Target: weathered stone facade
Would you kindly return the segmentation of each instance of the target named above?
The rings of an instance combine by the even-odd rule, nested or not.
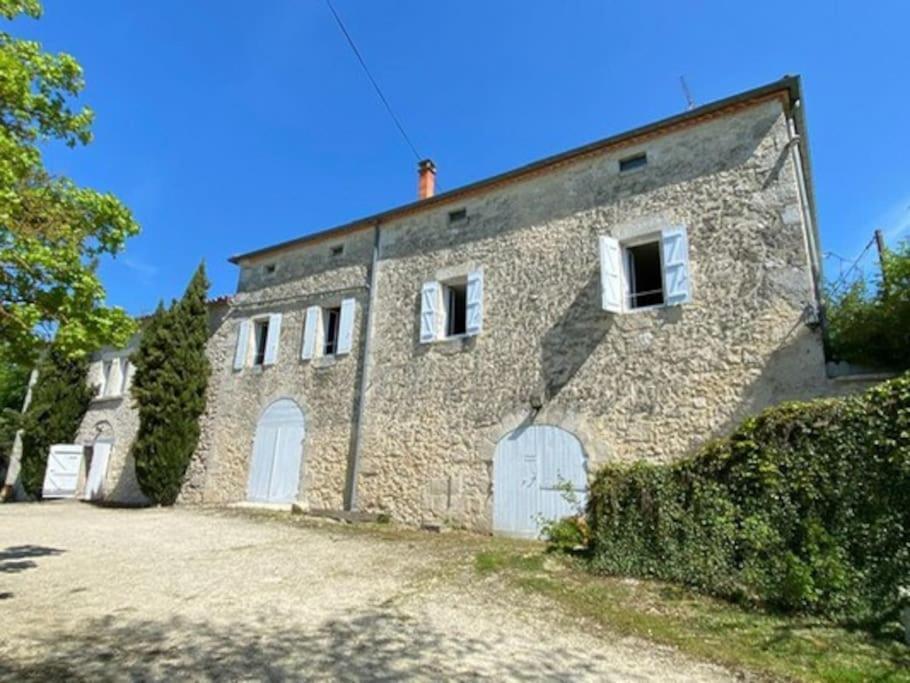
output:
[[[229,502],[246,500],[257,425],[267,408],[279,399],[291,399],[303,411],[305,427],[297,500],[312,508],[358,507],[414,524],[448,524],[489,531],[493,524],[493,463],[497,442],[522,425],[555,425],[574,435],[583,447],[589,471],[607,460],[672,459],[729,430],[741,419],[775,402],[839,392],[826,376],[816,288],[818,249],[802,125],[797,110],[798,82],[787,80],[508,174],[320,234],[234,258],[241,270],[238,290],[229,309],[215,321],[209,347],[213,370],[201,440],[181,498],[187,502]],[[690,301],[611,314],[603,308],[598,239],[607,235],[625,243],[656,234],[668,226],[686,226]],[[482,272],[482,331],[427,343],[421,342],[422,283],[462,278]],[[308,359],[300,357],[309,307],[338,307],[344,299],[355,301],[350,353]],[[235,354],[243,323],[280,314],[280,336],[271,362],[237,365]],[[135,422],[123,405],[97,404],[82,429],[86,442],[109,423],[117,435],[135,433]],[[642,152],[648,156],[645,167],[620,172],[620,161]]]
[[[138,349],[140,335],[135,335],[124,349],[104,349],[92,356],[87,380],[90,386],[101,388],[100,395],[92,401],[78,431],[76,442],[90,447],[97,441],[107,441],[112,443],[110,459],[102,490],[103,499],[110,503],[137,505],[149,503],[137,483],[134,465],[130,452],[139,428],[139,417],[130,394],[134,370],[128,359]],[[209,303],[210,330],[214,332],[222,327],[223,319],[229,310],[227,299],[219,299]],[[104,367],[106,362],[115,363],[122,360],[125,376],[109,377],[107,382],[117,382],[117,387],[105,393]],[[213,351],[210,339],[210,356]],[[190,471],[197,465],[195,460]]]

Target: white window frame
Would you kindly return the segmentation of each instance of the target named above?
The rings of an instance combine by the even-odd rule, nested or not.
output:
[[[620,241],[621,265],[621,281],[623,293],[623,313],[633,313],[667,307],[666,284],[664,278],[664,267],[661,231],[656,232],[633,238],[634,239]],[[632,306],[631,272],[632,270],[630,249],[652,243],[656,244],[660,262],[662,303],[636,307]]]
[[[267,367],[265,362],[268,349],[268,340],[270,332],[271,320],[269,315],[260,315],[250,319],[251,326],[248,344],[246,366],[257,368]],[[263,341],[263,363],[256,363],[259,345],[259,339],[258,335],[259,331],[264,325],[265,331],[265,337]]]
[[[321,307],[321,333],[320,351],[317,355],[325,357],[336,357],[340,340],[341,326],[341,305]],[[329,341],[330,326],[329,324],[332,311],[337,313],[334,326],[335,336],[333,348],[331,352],[326,351]]]
[[[688,228],[684,225],[671,225],[626,239],[621,239],[603,235],[600,240],[601,259],[600,260],[602,296],[602,309],[617,314],[637,313],[667,307],[691,303],[692,299],[691,270],[691,262],[689,257]],[[631,257],[629,249],[651,243],[656,243],[660,262],[662,303],[632,308],[631,271]],[[604,244],[615,244],[608,249],[618,249],[618,276],[621,302],[617,305],[609,301],[606,293],[607,287],[606,282],[614,277],[605,271],[605,260],[609,260]],[[685,277],[685,296],[672,302],[668,286],[668,267],[681,267]],[[682,260],[670,265],[666,261],[666,248],[669,236],[675,234],[681,238],[684,251]]]
[[[352,297],[345,297],[336,303],[319,306],[315,305],[307,307],[305,311],[301,342],[300,359],[307,361],[313,361],[321,358],[330,359],[340,358],[352,352],[354,327],[356,312],[356,299]],[[326,352],[329,329],[328,321],[329,312],[337,309],[336,332],[335,345],[331,354]],[[315,329],[309,330],[311,324]]]
[[[130,364],[128,355],[117,355],[105,354],[100,358],[99,363],[100,380],[95,398],[97,400],[104,400],[121,398],[126,392]]]
[[[441,324],[437,334],[440,341],[458,339],[470,336],[467,329],[468,317],[467,296],[468,298],[468,276],[467,275],[451,278],[440,282],[441,304],[440,308],[441,314]],[[464,290],[465,308],[463,325],[464,331],[459,333],[449,334],[450,322],[452,318],[451,306],[452,290],[457,287]]]
[[[483,328],[484,306],[484,275],[482,266],[425,282],[421,286],[419,317],[418,322],[418,336],[421,344],[429,344],[464,339],[480,335]],[[465,304],[464,319],[464,331],[453,334],[448,333],[451,318],[450,291],[455,286],[464,288]],[[424,334],[428,316],[432,316],[432,336]],[[426,297],[435,289],[432,300]],[[431,304],[432,310],[428,309],[427,303]]]

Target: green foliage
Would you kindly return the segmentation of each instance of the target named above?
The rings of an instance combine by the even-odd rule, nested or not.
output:
[[[899,588],[910,580],[910,373],[854,397],[778,405],[743,423],[731,437],[710,444],[696,456],[670,465],[607,466],[601,470],[592,486],[589,510],[594,566],[607,573],[659,578],[684,584],[712,594],[780,609],[861,621],[893,619],[899,604]]]
[[[132,358],[135,368],[132,393],[139,414],[140,426],[133,448],[137,479],[145,495],[160,505],[171,505],[177,500],[186,470],[197,444],[199,435],[199,418],[205,408],[205,395],[211,369],[205,351],[208,334],[208,318],[206,304],[208,285],[204,269],[201,264],[181,300],[167,310],[161,305],[144,327],[138,351]]]
[[[50,445],[61,443],[72,443],[94,394],[93,389],[86,384],[88,364],[84,357],[73,358],[55,345],[52,345],[37,366],[38,376],[32,391],[32,400],[22,419],[23,435],[22,439],[21,482],[27,494],[40,498]]]
[[[126,240],[140,229],[127,208],[115,196],[79,187],[66,178],[49,174],[43,164],[40,147],[56,139],[71,147],[90,142],[93,113],[89,108],[74,109],[69,105],[84,87],[82,69],[71,55],[44,53],[37,42],[21,40],[0,31],[0,354],[26,362],[34,359],[52,334],[58,349],[73,356],[106,345],[122,346],[133,332],[133,321],[120,309],[103,307],[104,291],[96,272],[100,257],[121,252]],[[10,20],[21,14],[38,19],[42,8],[37,0],[0,0],[0,17]]]
[[[542,536],[550,549],[568,552],[584,548],[588,545],[590,538],[587,522],[585,516],[575,516],[545,522],[541,527]]]
[[[9,361],[0,360],[0,477],[6,470],[16,431],[19,427],[21,415],[20,411],[26,394],[29,376],[29,369],[25,366]]]
[[[826,310],[831,351],[835,358],[870,367],[904,370],[910,368],[910,242],[903,242],[896,251],[886,251],[883,257],[882,273],[871,291],[865,280],[860,280],[841,295],[830,294]]]

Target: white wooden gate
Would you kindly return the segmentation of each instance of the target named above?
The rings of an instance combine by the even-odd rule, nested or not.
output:
[[[43,498],[71,498],[75,496],[79,483],[84,455],[84,446],[75,444],[55,444],[50,447],[42,493]]]
[[[505,535],[535,538],[539,536],[541,523],[546,520],[553,520],[583,512],[587,496],[586,458],[580,443],[574,435],[557,427],[546,425],[537,425],[518,429],[504,437],[497,445],[494,457],[493,490],[494,513],[493,532]]]
[[[113,443],[109,441],[96,441],[92,447],[92,455],[83,495],[84,500],[96,500],[103,497],[103,492],[104,482],[107,474],[110,455],[113,447]]]
[[[304,415],[295,402],[289,399],[280,399],[269,406],[259,420],[255,434],[248,486],[248,500],[258,502],[283,503],[296,501],[298,493],[304,434]]]

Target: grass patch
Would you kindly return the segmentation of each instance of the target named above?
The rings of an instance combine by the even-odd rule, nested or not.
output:
[[[569,614],[593,620],[614,633],[636,636],[674,647],[693,657],[770,678],[845,683],[868,681],[910,683],[910,649],[899,640],[897,632],[877,638],[866,632],[848,630],[818,619],[776,615],[743,609],[732,604],[695,594],[681,588],[657,582],[598,576],[586,572],[584,560],[546,554],[541,551],[507,547],[483,550],[475,555],[475,567],[482,575],[498,574],[517,587],[546,596],[561,605]]]

